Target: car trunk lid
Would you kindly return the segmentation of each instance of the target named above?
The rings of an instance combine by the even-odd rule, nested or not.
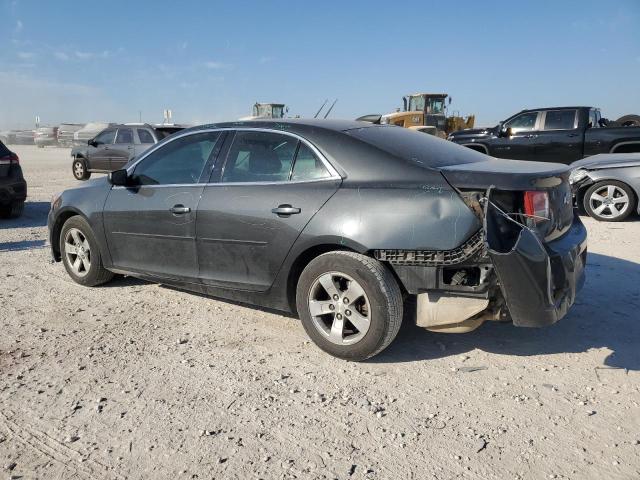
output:
[[[440,171],[449,183],[460,191],[486,191],[485,197],[496,204],[500,210],[514,219],[536,229],[546,241],[550,241],[564,234],[572,225],[574,216],[571,191],[568,179],[570,171],[566,165],[551,163],[499,159],[488,157],[486,161],[441,167]],[[526,203],[526,192],[539,192],[546,192],[548,196],[548,216],[544,218],[534,218],[528,214]]]

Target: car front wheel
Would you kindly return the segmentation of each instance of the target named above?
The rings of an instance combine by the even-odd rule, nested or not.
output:
[[[91,228],[86,220],[79,216],[73,216],[64,223],[60,236],[60,249],[63,263],[68,274],[75,282],[85,286],[96,286],[107,282],[113,278],[114,274],[103,267],[100,250]]]
[[[324,351],[339,358],[355,361],[361,361],[376,355],[388,346],[397,335],[402,321],[403,311],[402,295],[397,282],[389,270],[377,260],[354,252],[336,251],[318,256],[308,264],[302,273],[298,282],[296,299],[297,309],[306,332],[316,345]]]
[[[612,222],[623,221],[634,211],[636,203],[634,192],[629,186],[622,182],[610,180],[598,182],[586,190],[583,201],[585,210],[588,215],[600,221],[608,221]]]
[[[86,180],[90,178],[91,174],[88,170],[87,172],[86,164],[84,160],[79,158],[73,160],[72,169],[74,177],[78,180]]]

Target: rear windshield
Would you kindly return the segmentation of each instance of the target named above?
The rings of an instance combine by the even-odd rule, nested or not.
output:
[[[383,151],[425,167],[440,167],[486,161],[488,157],[483,154],[423,132],[418,132],[401,127],[393,126],[370,126],[347,131],[345,133],[369,144]]]

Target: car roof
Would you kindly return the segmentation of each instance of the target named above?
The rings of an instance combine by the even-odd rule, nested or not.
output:
[[[520,112],[541,111],[559,110],[570,109],[589,109],[594,108],[596,107],[584,106],[560,106],[556,107],[552,107],[534,108],[524,109]]]
[[[301,131],[310,128],[326,130],[338,132],[344,132],[355,129],[374,127],[375,125],[368,122],[361,122],[350,120],[322,119],[309,119],[297,118],[295,119],[264,119],[206,124],[192,127],[188,130],[199,130],[215,128],[263,128],[276,130],[293,131]]]

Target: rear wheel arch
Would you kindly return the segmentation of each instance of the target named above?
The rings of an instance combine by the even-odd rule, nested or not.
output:
[[[616,144],[611,148],[610,153],[635,153],[640,152],[640,142],[634,141],[628,142],[621,142]]]
[[[293,262],[289,270],[287,282],[287,301],[292,312],[297,313],[296,302],[296,295],[298,282],[302,272],[311,261],[321,255],[327,253],[334,251],[346,251],[360,253],[355,249],[345,245],[329,243],[324,243],[312,246],[301,252]]]

